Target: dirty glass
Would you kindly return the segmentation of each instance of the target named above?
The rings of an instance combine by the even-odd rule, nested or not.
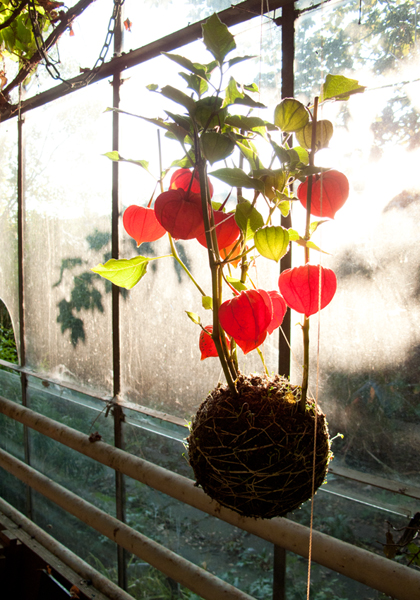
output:
[[[103,112],[109,103],[111,88],[107,82],[103,82],[33,111],[27,115],[25,123],[26,148],[25,191],[25,250],[24,255],[27,364],[31,368],[57,380],[80,385],[107,394],[112,389],[111,334],[111,286],[92,272],[89,268],[110,258],[111,220],[111,166],[102,155],[109,143],[110,133],[107,120]]]
[[[215,12],[221,11],[231,7],[232,3],[228,0],[200,0],[196,3],[192,0],[184,0],[180,2],[176,0],[160,0],[156,2],[149,0],[140,3],[136,0],[125,0],[123,13],[126,23],[124,45],[125,51],[134,50],[182,29],[189,25],[206,18]]]
[[[0,326],[3,326],[3,316],[4,307],[8,311],[14,331],[16,342],[19,343],[19,307],[18,284],[18,255],[17,232],[17,138],[18,132],[16,119],[12,119],[0,125],[0,146],[2,150],[2,159],[0,163],[0,300],[3,304],[0,310]]]
[[[420,216],[420,190],[417,165],[420,158],[418,56],[419,25],[414,2],[390,3],[378,0],[362,3],[351,1],[324,7],[299,19],[296,30],[296,92],[303,102],[308,102],[328,73],[345,75],[367,86],[365,93],[351,98],[349,102],[324,105],[319,116],[335,122],[335,134],[328,150],[316,162],[344,171],[350,181],[351,191],[347,203],[337,214],[334,222],[323,225],[315,242],[331,255],[321,255],[322,264],[335,270],[338,280],[338,291],[332,303],[320,314],[319,403],[327,415],[332,435],[341,432],[345,437],[334,442],[334,465],[366,472],[418,486],[420,482],[418,466],[420,406],[419,354],[420,342],[419,259],[417,250],[420,240],[417,224]],[[315,315],[312,319],[312,391],[316,394],[318,321]],[[296,327],[293,334],[294,377],[299,377],[301,338]],[[296,206],[296,218],[301,220],[301,208]],[[303,257],[295,251],[297,261]]]
[[[103,575],[116,582],[118,578],[117,571],[117,545],[113,542],[61,508],[57,505],[40,494],[33,491],[33,521],[48,533],[97,570]]]
[[[186,310],[199,314],[204,325],[211,324],[211,315],[202,308],[200,295],[186,274],[171,257],[151,262],[147,275],[129,292],[121,303],[121,327],[122,389],[125,399],[188,419],[218,380],[223,378],[218,359],[211,358],[201,362],[198,341],[200,330],[185,314]],[[183,82],[178,75],[179,67],[164,56],[127,71],[121,91],[121,110],[147,117],[165,117],[165,110],[179,110],[174,103],[145,88],[150,83],[173,85],[185,89]],[[148,161],[151,173],[158,179],[159,165],[158,134],[155,127],[141,119],[121,115],[121,135],[120,152],[124,157]],[[142,168],[131,164],[120,164],[121,200],[123,209],[132,204],[146,206],[154,193],[156,180]],[[261,31],[269,38],[279,35],[279,30],[269,19],[262,22],[259,18],[232,29],[238,49],[238,55],[255,55],[259,53]],[[193,239],[176,243],[180,256],[207,295],[211,293],[210,274],[206,250]],[[136,249],[135,244],[121,228],[121,255],[128,258],[140,254],[153,257],[167,255],[170,250],[166,237]],[[252,270],[252,276],[257,286],[267,289],[277,289],[279,266],[273,261],[266,261]],[[263,83],[262,100],[266,88],[257,59],[238,64],[231,73],[238,81]],[[162,165],[165,170],[183,154],[177,143],[164,137],[161,133]],[[278,357],[278,334],[274,333],[263,345],[269,371],[277,371]],[[210,59],[200,41],[178,50],[180,54],[189,58],[206,62]],[[257,353],[251,353],[246,357],[239,351],[242,372],[261,371],[262,365]],[[223,202],[231,191],[229,187],[214,178],[214,200]],[[259,112],[265,117],[272,113],[274,99],[279,97],[279,90],[269,90],[270,109]],[[234,205],[236,193],[234,189],[226,209]],[[169,174],[163,186],[168,185]]]

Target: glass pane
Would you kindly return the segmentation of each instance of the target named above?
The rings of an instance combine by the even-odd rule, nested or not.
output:
[[[122,352],[122,381],[123,393],[128,400],[188,419],[207,394],[223,376],[218,360],[213,357],[201,362],[198,341],[200,330],[185,314],[186,310],[199,314],[204,326],[211,323],[212,316],[202,308],[200,294],[181,267],[170,257],[151,263],[147,274],[121,304]],[[126,111],[148,117],[165,117],[165,110],[184,111],[162,96],[145,89],[146,84],[152,83],[173,85],[185,90],[185,85],[178,75],[179,67],[163,56],[130,70],[121,89],[121,108]],[[159,166],[158,138],[155,125],[121,114],[121,154],[125,157],[149,161],[149,169],[158,180]],[[147,206],[155,187],[155,181],[143,168],[130,164],[121,164],[121,197],[124,208],[132,204]],[[177,242],[178,253],[206,294],[211,295],[211,281],[206,250],[194,240]],[[255,20],[232,29],[240,56],[259,54],[261,20]],[[121,227],[121,255],[128,258],[140,254],[153,257],[166,255],[171,251],[166,237],[136,249],[136,244]],[[278,265],[273,261],[266,261],[251,273],[257,286],[269,290],[277,289]],[[174,142],[164,137],[162,132],[162,160],[164,169],[169,168],[173,160],[183,155],[182,149]],[[251,69],[257,83],[259,79],[259,64],[255,60],[237,64],[231,74],[241,81],[251,83],[249,73]],[[263,345],[269,371],[277,371],[278,357],[278,334],[274,333]],[[263,369],[257,352],[245,356],[240,352],[240,367],[243,373]],[[179,53],[190,59],[208,61],[203,45],[198,42],[182,48]],[[224,202],[231,191],[230,187],[213,178],[214,200]],[[273,26],[271,21],[263,24],[263,31],[268,34]],[[227,210],[236,200],[234,189],[227,205]],[[252,192],[244,191],[244,195],[252,200]],[[210,171],[224,165],[219,163],[210,168]],[[169,175],[164,183],[166,190],[168,185]],[[231,297],[227,288],[225,298]]]
[[[307,103],[326,73],[343,74],[368,86],[366,92],[351,98],[349,102],[325,105],[320,114],[335,123],[335,133],[329,149],[317,162],[346,172],[351,186],[350,198],[336,216],[334,223],[323,226],[314,241],[332,256],[321,255],[322,264],[335,270],[338,280],[338,292],[332,303],[321,314],[320,332],[319,401],[328,418],[331,433],[343,432],[345,438],[334,441],[335,465],[358,470],[418,486],[420,482],[418,464],[420,411],[418,402],[420,389],[418,362],[420,342],[419,261],[417,249],[420,239],[417,224],[420,214],[420,188],[416,171],[420,153],[418,59],[416,45],[419,27],[414,4],[410,2],[388,3],[379,0],[363,4],[359,15],[359,2],[353,1],[316,11],[298,20],[297,31],[297,89],[303,102]],[[317,343],[317,317],[313,316],[312,332],[312,390],[315,391]],[[293,347],[297,360],[294,377],[298,377],[300,360],[301,338],[296,328]],[[296,219],[303,219],[303,211],[296,205]]]
[[[33,520],[38,525],[81,558],[96,569],[103,575],[116,582],[118,578],[117,571],[117,548],[116,544],[87,525],[71,515],[37,492],[33,492]]]
[[[271,588],[272,572],[272,545],[258,538],[154,490],[126,477],[127,501],[127,521],[129,525],[187,559],[245,591],[262,600],[268,597]],[[126,418],[124,429],[126,447],[133,454],[185,476],[191,476],[191,470],[182,454],[185,450],[179,441],[143,430],[134,425],[136,416],[130,411],[126,411]],[[150,597],[141,593],[142,588],[151,591],[174,589],[179,590],[181,586],[152,570],[144,563],[133,556],[129,561],[128,573],[130,593],[136,596],[134,589],[141,599]],[[265,576],[264,592],[259,588]],[[182,598],[190,598],[188,592],[184,590]]]
[[[32,466],[67,488],[109,513],[115,516],[115,472],[111,469],[78,452],[35,431],[30,429],[30,454]],[[105,420],[104,413],[98,411],[103,408],[98,401],[94,410],[86,403],[82,404],[80,396],[73,401],[69,398],[70,394],[61,394],[57,386],[49,386],[48,390],[39,384],[34,386],[31,381],[28,391],[28,407],[54,420],[87,434],[94,433],[100,431],[104,442],[113,444],[113,423],[111,419]]]
[[[162,0],[155,2],[148,0],[140,4],[135,0],[125,0],[124,15],[131,23],[130,31],[126,31],[124,44],[126,49],[136,49],[184,28],[190,23],[194,23],[209,16],[214,13],[229,8],[233,3],[227,0],[208,0],[198,3],[186,0],[181,2],[169,0]]]
[[[106,394],[112,391],[111,310],[111,287],[89,269],[109,259],[111,231],[111,163],[101,155],[110,147],[110,117],[103,114],[110,97],[110,86],[106,81],[63,98],[28,114],[25,125],[26,143],[26,166],[25,191],[26,207],[24,267],[27,362],[31,368],[57,380],[79,384]]]
[[[5,303],[0,311],[0,326],[3,326],[4,315],[4,305],[10,315],[17,343],[19,343],[19,307],[18,284],[18,256],[17,233],[17,119],[12,119],[0,125],[0,145],[2,149],[2,159],[0,163],[0,304]]]
[[[0,497],[25,515],[26,509],[26,488],[25,484],[2,468],[0,468]]]

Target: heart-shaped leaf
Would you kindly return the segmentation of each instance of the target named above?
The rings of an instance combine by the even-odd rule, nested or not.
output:
[[[201,137],[202,150],[205,157],[210,163],[212,166],[215,162],[226,159],[233,151],[235,147],[235,143],[228,137],[226,135],[215,132],[205,132]]]
[[[252,239],[256,231],[264,225],[264,221],[262,216],[248,200],[242,199],[237,206],[235,213],[235,221],[243,232],[245,240]]]
[[[232,187],[243,187],[249,189],[254,189],[264,193],[265,187],[263,182],[257,179],[252,178],[247,175],[242,169],[236,168],[224,168],[216,170],[209,174],[219,179],[226,183]]]
[[[90,270],[94,272],[118,286],[126,289],[130,289],[134,287],[146,273],[148,264],[150,260],[148,257],[138,256],[131,259],[111,259],[104,264],[100,264]]]
[[[220,65],[222,64],[226,55],[236,48],[236,44],[233,36],[229,31],[226,25],[222,23],[218,16],[214,13],[202,26],[203,36],[203,41],[206,47],[211,53]]]

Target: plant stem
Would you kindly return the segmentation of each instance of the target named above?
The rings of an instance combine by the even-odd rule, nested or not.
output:
[[[195,147],[196,145],[196,168],[198,169],[200,185],[204,227],[206,236],[206,241],[212,280],[213,318],[213,340],[215,344],[225,377],[231,392],[234,397],[238,395],[235,385],[235,380],[237,376],[236,370],[232,360],[228,352],[226,340],[224,332],[222,334],[219,322],[218,313],[222,297],[222,266],[220,260],[218,248],[217,239],[214,223],[213,211],[211,205],[206,166],[206,160],[202,157],[200,152],[198,135],[196,133]]]
[[[303,339],[303,356],[302,393],[299,408],[300,412],[305,413],[309,374],[309,318],[305,315],[302,327]],[[316,97],[314,103],[312,126],[311,150],[309,156],[309,166],[313,167],[316,148],[316,139],[317,117],[319,97]],[[308,177],[306,216],[305,241],[309,241],[310,237],[311,195],[312,197],[312,175]],[[305,245],[305,264],[309,263],[309,248]]]
[[[266,375],[269,376],[269,372],[266,364],[264,356],[260,348],[258,347],[257,346],[257,351],[261,359],[264,369]]]
[[[172,254],[171,254],[179,264],[184,270],[202,295],[203,296],[208,295],[204,292],[195,279],[192,274],[180,258],[177,252],[172,236],[168,233]]]

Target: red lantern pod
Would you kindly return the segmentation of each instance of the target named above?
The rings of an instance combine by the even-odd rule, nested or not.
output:
[[[137,243],[137,248],[144,242],[153,242],[162,237],[166,234],[166,230],[162,226],[157,219],[153,209],[134,205],[130,205],[125,211],[123,217],[123,225],[126,231]]]
[[[282,323],[287,309],[287,305],[283,297],[276,290],[267,292],[271,299],[273,308],[273,316],[271,321],[267,329],[268,334],[272,334]]]
[[[311,214],[315,216],[334,218],[335,214],[345,203],[349,195],[349,183],[347,177],[342,173],[336,170],[332,170],[324,173],[312,176]],[[306,209],[307,201],[308,177],[305,182],[299,185],[297,192],[297,196]]]
[[[264,290],[247,290],[242,292],[237,296],[222,303],[219,309],[219,322],[226,333],[233,338],[242,349],[245,354],[258,347],[265,339],[267,332],[267,328],[272,320],[273,310],[270,297]]]
[[[303,314],[307,317],[317,312],[319,307],[319,285],[321,282],[321,296],[320,308],[322,309],[330,303],[335,294],[337,286],[337,280],[334,272],[330,269],[317,265],[307,264],[306,265],[283,271],[279,278],[279,289],[289,307],[298,312]]]
[[[192,177],[194,179],[191,185],[190,192],[200,194],[199,172],[196,169],[193,173],[190,169],[185,168],[181,168],[174,172],[171,178],[170,182],[169,189],[183,189],[184,191],[188,191]],[[210,198],[213,197],[214,188],[210,180],[208,179],[209,190],[210,194]]]
[[[168,232],[176,239],[186,240],[195,238],[203,226],[203,221],[201,205],[201,198],[199,194],[188,193],[181,189],[176,189],[161,193],[156,200],[154,208],[157,219],[164,229]]]
[[[214,331],[212,326],[207,326],[201,331],[199,339],[199,348],[201,352],[201,361],[209,357],[218,357],[216,346],[210,334]],[[230,342],[228,339],[226,340],[228,349],[230,349]]]
[[[225,213],[222,211],[214,211],[214,215],[215,227],[219,250],[226,248],[231,245],[239,238],[240,230],[235,220],[233,213]],[[197,240],[202,246],[207,247],[206,235],[205,235],[204,226],[202,230],[196,238]]]

